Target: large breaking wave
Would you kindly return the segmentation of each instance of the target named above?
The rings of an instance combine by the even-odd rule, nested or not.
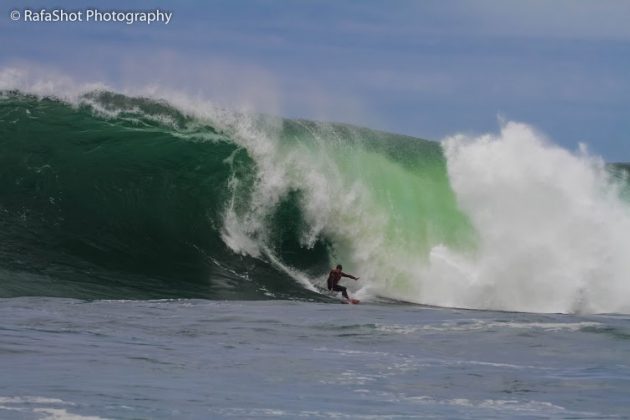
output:
[[[608,167],[585,152],[571,153],[553,145],[525,124],[505,123],[499,135],[475,137],[456,136],[439,143],[344,125],[229,112],[212,106],[187,106],[179,100],[166,101],[96,90],[65,100],[5,90],[0,100],[0,297],[37,295],[103,298],[200,297],[218,299],[280,298],[329,299],[319,293],[329,266],[337,262],[363,279],[353,289],[363,299],[383,297],[432,305],[545,312],[629,312],[628,291],[630,218],[622,169]]]

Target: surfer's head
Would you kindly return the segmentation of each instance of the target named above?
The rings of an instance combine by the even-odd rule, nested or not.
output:
[[[342,265],[340,264],[339,263],[336,267],[337,270],[342,270]]]

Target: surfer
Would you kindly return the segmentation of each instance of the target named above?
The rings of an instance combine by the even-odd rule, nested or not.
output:
[[[341,291],[344,298],[350,300],[347,292],[347,288],[339,285],[338,284],[342,277],[347,277],[355,280],[359,280],[359,278],[347,273],[342,272],[342,265],[338,264],[335,269],[332,269],[329,274],[327,281],[328,290],[335,291]]]

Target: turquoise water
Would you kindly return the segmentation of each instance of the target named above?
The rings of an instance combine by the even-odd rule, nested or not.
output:
[[[358,266],[361,257],[354,257],[356,243],[366,243],[375,234],[369,228],[377,218],[388,249],[405,248],[426,260],[430,245],[446,241],[456,246],[470,240],[471,232],[463,215],[458,212],[447,178],[444,160],[438,143],[340,125],[231,114],[199,117],[161,101],[102,92],[87,93],[74,104],[50,98],[39,98],[12,92],[0,97],[0,224],[0,266],[15,274],[1,273],[0,296],[36,295],[87,298],[136,298],[181,297],[231,298],[305,297],[323,299],[303,286],[319,282],[335,259],[343,259],[347,267]],[[394,201],[401,204],[391,221],[382,219]],[[359,222],[353,215],[359,205],[367,218]],[[338,182],[330,191],[309,189],[320,182],[323,189],[329,187]],[[424,194],[414,194],[419,186]]]

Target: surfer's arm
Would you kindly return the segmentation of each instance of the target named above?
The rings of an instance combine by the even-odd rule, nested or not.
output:
[[[346,277],[350,278],[354,280],[358,280],[359,278],[360,277],[356,277],[350,274],[347,274],[342,272],[341,275],[342,277]]]

